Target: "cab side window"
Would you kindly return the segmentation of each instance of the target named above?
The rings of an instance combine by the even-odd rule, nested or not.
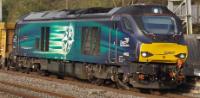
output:
[[[131,21],[127,18],[123,17],[122,19],[122,23],[123,27],[125,30],[131,32],[129,33],[133,33],[132,26],[132,25]]]

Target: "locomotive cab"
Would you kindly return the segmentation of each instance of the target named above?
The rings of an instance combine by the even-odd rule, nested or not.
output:
[[[137,5],[127,8],[126,11],[127,15],[121,15],[123,23],[124,23],[122,27],[126,29],[126,31],[131,35],[130,41],[134,53],[135,60],[132,60],[129,67],[126,69],[129,69],[127,73],[131,73],[133,77],[135,82],[130,82],[134,87],[145,88],[169,88],[166,86],[172,87],[168,85],[173,84],[184,81],[184,77],[182,71],[184,64],[188,55],[188,51],[184,41],[181,21],[179,18],[165,7],[161,6],[153,5]],[[123,17],[127,17],[127,21],[123,20]],[[161,84],[157,81],[162,81]],[[126,10],[122,10],[123,13]]]
[[[130,34],[131,38],[130,39],[132,46],[136,46],[134,47],[130,47],[136,50],[133,52],[136,52],[134,56],[137,57],[135,61],[140,62],[145,62],[150,63],[148,62],[157,63],[176,63],[179,61],[185,62],[186,59],[188,54],[187,52],[187,48],[184,41],[182,28],[181,25],[181,20],[175,15],[165,7],[161,6],[153,5],[135,5],[137,6],[132,6],[127,8],[127,9],[121,11],[122,13],[126,10],[126,14],[119,15],[118,17],[121,16],[121,23],[122,31]]]
[[[140,49],[139,62],[149,62],[168,63],[176,63],[180,60],[184,62],[185,62],[187,55],[187,48],[184,44],[183,39],[183,35],[180,28],[179,29],[177,25],[179,25],[181,24],[177,22],[174,17],[170,16],[156,16],[150,15],[152,16],[142,16],[141,19],[141,24],[139,27],[141,32],[142,32],[145,38],[146,36],[148,41],[146,44],[145,41],[141,44]]]

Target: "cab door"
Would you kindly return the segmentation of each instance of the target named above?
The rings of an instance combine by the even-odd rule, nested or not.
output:
[[[117,34],[118,36],[119,24],[118,26],[119,22],[117,21],[113,21],[115,22],[112,22],[109,33],[109,62],[112,63],[117,63],[118,61],[118,43],[119,45],[118,40]]]

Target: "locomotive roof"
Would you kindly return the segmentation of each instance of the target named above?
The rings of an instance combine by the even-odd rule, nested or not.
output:
[[[162,14],[171,12],[165,7],[160,5],[134,5],[126,7],[106,8],[102,8],[98,7],[94,8],[81,9],[69,10],[63,9],[65,10],[46,11],[40,12],[32,12],[27,15],[26,15],[20,20],[28,21],[41,20],[45,20],[62,19],[72,19],[89,18],[97,18],[110,17],[115,14],[130,14],[134,15],[143,14],[145,12],[149,13],[153,13],[152,10],[152,9],[156,8],[160,10],[162,10]]]

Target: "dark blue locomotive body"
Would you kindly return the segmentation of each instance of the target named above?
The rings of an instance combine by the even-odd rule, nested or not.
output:
[[[18,21],[14,38],[14,47],[13,54],[15,57],[13,61],[16,63],[16,66],[25,66],[29,68],[35,68],[39,70],[42,70],[61,73],[63,75],[68,74],[84,79],[96,78],[103,79],[110,79],[117,82],[131,83],[134,87],[149,88],[171,88],[171,85],[163,83],[169,80],[175,85],[177,85],[173,79],[175,78],[182,81],[182,77],[181,70],[186,59],[187,55],[187,48],[184,43],[180,19],[167,9],[166,7],[154,5],[135,5],[135,6],[116,8],[91,8],[83,10],[66,10],[56,11],[34,12],[27,15]],[[159,84],[161,78],[163,85]],[[32,62],[25,62],[25,60],[29,60]],[[148,83],[143,84],[144,81],[148,81]],[[162,72],[162,76],[158,75]],[[138,84],[134,83],[135,80]],[[171,76],[172,73],[175,76]],[[172,71],[177,70],[179,71]]]

